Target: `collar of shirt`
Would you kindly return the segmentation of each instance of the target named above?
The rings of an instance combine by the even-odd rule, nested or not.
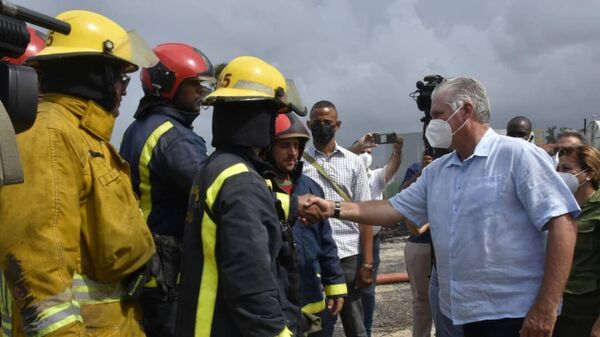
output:
[[[65,110],[76,116],[80,119],[79,123],[84,130],[108,142],[111,138],[115,121],[115,115],[107,111],[95,101],[73,96],[62,94],[49,93],[43,96],[43,101],[49,101],[63,106]]]
[[[313,143],[310,143],[305,151],[306,151],[312,156],[316,159],[316,155],[318,154],[323,157],[328,158],[337,154],[340,154],[341,156],[345,156],[344,152],[343,152],[341,147],[335,141],[335,146],[333,151],[329,157],[324,153],[316,148]]]
[[[472,155],[463,161],[462,162],[456,151],[452,152],[451,157],[447,163],[446,163],[445,167],[456,166],[462,166],[464,162],[468,161],[475,156],[482,157],[488,157],[491,151],[492,147],[494,141],[498,136],[492,128],[488,128],[488,129],[475,148],[473,155]]]
[[[600,190],[597,190],[581,207],[582,211],[585,209],[590,208],[594,208],[598,206],[596,205],[594,205],[600,203]]]

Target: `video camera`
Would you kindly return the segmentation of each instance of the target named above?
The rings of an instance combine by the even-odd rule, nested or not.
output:
[[[21,65],[16,65],[5,62],[0,62],[0,187],[7,184],[23,183],[23,175],[19,159],[16,142],[16,134],[28,130],[33,124],[37,113],[38,91],[37,73],[33,68]],[[30,40],[30,36],[26,26],[26,22],[54,31],[69,35],[71,28],[69,24],[26,8],[16,5],[4,0],[0,0],[0,57],[18,57],[24,53]]]
[[[432,118],[430,113],[431,105],[431,94],[436,87],[446,79],[440,75],[429,75],[424,77],[423,81],[417,81],[416,86],[418,89],[408,95],[417,103],[418,109],[426,114],[420,119],[423,124],[423,139],[426,154],[432,156],[434,159],[442,156],[450,152],[450,149],[437,148],[433,148],[429,143],[425,135],[425,132],[428,125]]]

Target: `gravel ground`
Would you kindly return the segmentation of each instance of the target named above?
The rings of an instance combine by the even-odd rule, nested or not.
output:
[[[411,336],[412,315],[411,302],[412,297],[409,283],[398,283],[389,285],[381,285],[376,287],[376,307],[373,326],[373,337],[398,337]],[[386,240],[382,243],[380,252],[382,261],[379,273],[387,273],[406,272],[404,260],[404,248],[407,237],[402,237]]]
[[[411,330],[412,318],[411,299],[412,297],[409,283],[397,283],[399,284],[383,285],[377,286],[376,293],[376,307],[373,326],[373,337],[409,337],[412,335]],[[382,261],[380,267],[380,273],[387,273],[406,272],[404,257],[404,248],[408,235],[403,225],[392,228],[386,228],[382,234],[383,239],[380,252]],[[344,337],[342,326],[338,320],[334,336],[337,337]]]

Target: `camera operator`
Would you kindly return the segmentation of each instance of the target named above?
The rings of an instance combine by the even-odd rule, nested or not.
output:
[[[4,335],[12,336],[12,306],[13,302],[5,279],[3,273],[0,273],[0,329]],[[2,61],[15,65],[22,65],[27,58],[37,55],[45,46],[45,36],[39,31],[29,26],[27,29],[30,35],[30,41],[25,51],[21,56],[13,58],[7,57],[2,58]]]
[[[131,189],[128,166],[109,142],[120,103],[128,81],[127,73],[152,65],[157,61],[156,57],[135,32],[128,33],[114,21],[93,12],[76,10],[62,13],[56,17],[72,25],[68,36],[51,30],[45,49],[27,61],[42,74],[41,89],[43,96],[39,104],[37,119],[31,129],[16,136],[26,181],[22,184],[4,186],[0,195],[0,249],[1,265],[18,311],[13,313],[13,335],[20,336],[112,335],[116,332],[127,336],[145,336],[140,324],[141,313],[135,302],[126,300],[126,291],[122,282],[142,268],[155,252],[152,237],[139,210],[137,201]]]
[[[30,41],[27,46],[24,53],[18,57],[5,57],[1,60],[11,64],[18,65],[22,65],[28,58],[36,55],[45,47],[46,43],[46,36],[41,32],[32,27],[27,27],[28,33],[29,31]]]

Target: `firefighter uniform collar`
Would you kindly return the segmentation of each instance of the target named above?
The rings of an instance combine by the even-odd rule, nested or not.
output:
[[[110,141],[115,121],[115,117],[112,113],[108,112],[96,102],[89,100],[62,94],[44,94],[44,100],[59,104],[65,107],[65,109],[69,111],[80,119],[80,126],[90,133],[106,141]]]
[[[188,128],[192,129],[192,122],[201,114],[198,112],[189,112],[180,110],[173,107],[169,106],[169,100],[160,97],[148,96],[141,97],[136,113],[133,118],[140,119],[152,114],[161,114],[173,118]]]
[[[275,174],[273,168],[270,163],[260,158],[252,149],[248,147],[234,146],[229,146],[225,147],[221,147],[216,151],[233,153],[238,155],[250,163],[254,168],[263,178],[267,179],[274,178]]]
[[[192,130],[192,124],[195,119],[199,116],[199,113],[188,112],[177,109],[169,106],[164,105],[160,106],[155,106],[150,109],[150,113],[156,113],[164,115],[172,118],[176,120],[188,128]]]

